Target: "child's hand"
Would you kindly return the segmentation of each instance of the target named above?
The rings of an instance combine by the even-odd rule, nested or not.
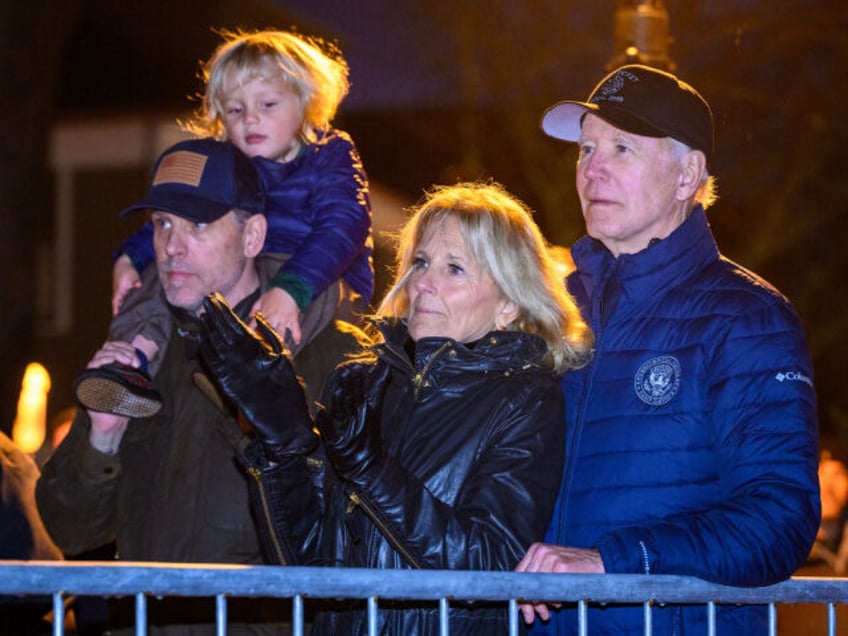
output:
[[[126,254],[122,254],[115,262],[113,266],[113,280],[112,313],[113,316],[117,315],[128,293],[132,290],[141,286],[140,276],[129,258]]]
[[[284,338],[287,329],[290,333],[294,344],[299,346],[302,336],[299,318],[300,312],[295,300],[287,292],[280,288],[273,287],[261,295],[259,299],[251,309],[250,316],[259,312],[280,336]]]

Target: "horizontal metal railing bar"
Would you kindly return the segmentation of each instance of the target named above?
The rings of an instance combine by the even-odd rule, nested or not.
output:
[[[848,579],[797,577],[771,586],[746,588],[717,585],[695,578],[663,575],[581,574],[548,574],[443,570],[384,570],[348,568],[257,566],[124,562],[94,562],[0,561],[0,595],[36,595],[60,591],[71,595],[122,596],[142,593],[154,596],[210,596],[291,598],[296,597],[363,599],[374,596],[385,599],[410,600],[437,600],[441,599],[506,601],[514,598],[571,602],[585,600],[595,603],[632,604],[650,600],[656,603],[703,603],[712,601],[721,604],[802,603],[848,603]]]

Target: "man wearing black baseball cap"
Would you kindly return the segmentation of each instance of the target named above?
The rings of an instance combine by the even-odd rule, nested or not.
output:
[[[540,125],[547,135],[579,144],[576,185],[588,233],[571,248],[576,269],[565,281],[595,333],[596,352],[589,366],[568,373],[561,382],[566,404],[566,466],[557,505],[544,542],[532,545],[518,567],[518,571],[665,574],[688,575],[727,585],[756,586],[774,583],[791,575],[807,556],[819,525],[816,401],[811,360],[800,323],[788,301],[767,282],[719,254],[704,211],[716,198],[709,170],[714,165],[713,118],[709,105],[696,90],[672,74],[637,64],[614,70],[598,84],[586,101],[563,101],[545,111]],[[654,633],[706,633],[708,617],[705,607],[662,605],[651,609]],[[640,634],[645,631],[642,607],[590,607],[588,623],[593,633]],[[520,608],[533,633],[568,634],[578,631],[576,610],[526,603]],[[749,635],[768,632],[764,607],[717,607],[717,633]]]
[[[231,144],[207,139],[184,141],[166,150],[156,163],[147,195],[126,210],[150,210],[159,288],[173,311],[156,380],[163,407],[136,420],[97,406],[97,395],[90,398],[96,405],[80,409],[66,438],[44,467],[36,491],[38,507],[50,535],[66,555],[80,554],[115,539],[119,556],[123,560],[259,564],[263,562],[249,507],[246,478],[236,462],[236,414],[224,405],[215,403],[195,385],[194,378],[203,371],[190,334],[196,326],[193,319],[204,298],[213,291],[222,294],[244,320],[259,293],[261,278],[254,261],[265,240],[264,193],[252,162]],[[190,625],[203,621],[211,631],[215,615],[214,602],[183,604],[179,599],[149,600],[148,625],[165,627],[165,634],[195,633]],[[142,365],[137,350],[128,340],[108,340],[89,362],[87,374],[116,363],[132,370]],[[227,613],[232,624],[251,624],[252,633],[278,633],[266,622],[274,615],[260,601],[234,605]]]
[[[250,160],[233,145],[221,143],[210,138],[183,141],[171,147],[159,157],[153,168],[148,194],[122,211],[121,217],[144,210],[152,212],[152,250],[162,262],[142,270],[141,286],[128,293],[110,324],[108,340],[130,342],[140,363],[138,367],[119,361],[90,368],[77,379],[75,391],[79,403],[86,409],[134,417],[146,417],[154,414],[162,406],[161,398],[152,385],[151,378],[158,370],[162,352],[170,337],[173,319],[166,303],[192,311],[199,305],[198,292],[230,284],[226,281],[209,280],[216,272],[217,257],[204,256],[203,274],[186,275],[177,265],[184,258],[179,255],[172,256],[166,246],[156,253],[155,240],[166,241],[174,234],[171,230],[176,225],[198,228],[197,237],[202,239],[207,227],[220,228],[225,224],[211,225],[232,211],[245,222],[246,236],[250,237],[264,225],[265,193],[256,171]],[[247,267],[245,273],[248,284],[253,284],[254,267]],[[170,214],[181,221],[164,223]],[[199,240],[198,249],[205,244]]]

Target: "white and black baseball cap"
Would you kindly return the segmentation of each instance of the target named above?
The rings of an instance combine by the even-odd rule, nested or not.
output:
[[[670,137],[704,153],[709,166],[714,151],[714,127],[711,109],[705,99],[691,86],[670,73],[647,66],[631,64],[618,68],[605,77],[593,90],[586,102],[574,101],[562,101],[547,109],[541,120],[542,130],[551,137],[569,141],[578,141],[583,117],[589,111],[619,129],[638,135],[653,137]]]

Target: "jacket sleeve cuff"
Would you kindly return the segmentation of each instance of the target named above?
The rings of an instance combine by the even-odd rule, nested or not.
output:
[[[658,574],[658,553],[651,539],[647,534],[636,529],[626,529],[622,531],[605,535],[596,546],[600,553],[606,573]]]
[[[298,276],[284,271],[280,271],[268,282],[268,287],[279,287],[288,293],[295,301],[300,311],[305,312],[312,302],[314,291],[311,285]]]
[[[82,448],[79,461],[80,471],[82,479],[87,483],[94,485],[98,485],[108,483],[117,480],[121,473],[120,453],[109,454],[101,452],[89,444],[87,444]]]

